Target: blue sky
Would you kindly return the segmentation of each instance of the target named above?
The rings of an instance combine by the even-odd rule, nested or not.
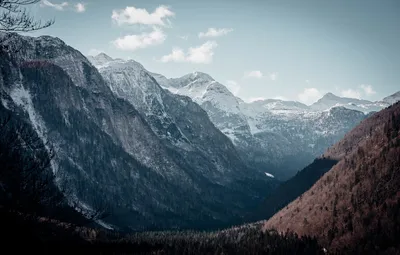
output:
[[[82,0],[74,1],[45,0],[30,9],[33,15],[44,20],[54,18],[56,22],[52,27],[33,33],[33,35],[47,34],[57,36],[86,55],[103,52],[113,57],[133,59],[141,63],[149,70],[170,77],[178,77],[194,71],[201,71],[209,74],[221,83],[226,85],[238,96],[246,100],[253,100],[257,98],[281,98],[300,101],[309,104],[315,101],[328,91],[338,95],[376,100],[400,90],[400,0],[336,0],[332,1],[310,0],[246,0],[204,0],[200,1],[182,0],[144,0],[128,1]]]

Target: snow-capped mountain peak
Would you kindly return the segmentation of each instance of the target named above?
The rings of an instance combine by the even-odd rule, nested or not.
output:
[[[191,74],[185,75],[189,78],[193,80],[201,80],[199,79],[206,81],[214,81],[214,79],[209,75],[205,73],[196,71]]]
[[[98,55],[94,56],[87,56],[87,59],[96,67],[102,66],[103,65],[114,60],[114,59],[104,53],[99,53]]]
[[[366,113],[374,111],[379,111],[386,106],[381,103],[373,102],[368,100],[352,98],[344,97],[340,97],[331,93],[327,93],[320,99],[309,107],[315,111],[325,111],[330,109],[334,107],[344,107],[350,109],[361,111]]]

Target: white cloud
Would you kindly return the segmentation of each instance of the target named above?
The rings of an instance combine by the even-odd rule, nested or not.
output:
[[[277,80],[278,76],[278,73],[276,72],[271,73],[269,74],[269,78],[273,81]]]
[[[376,91],[374,91],[371,85],[367,85],[363,84],[361,85],[360,86],[360,87],[368,97],[369,96],[376,94]]]
[[[371,96],[375,94],[376,94],[376,92],[371,85],[369,85],[361,84],[363,85],[359,85],[357,89],[349,89],[341,90],[340,92],[341,96],[351,98],[361,99],[364,96],[370,97]]]
[[[189,48],[187,59],[189,62],[198,63],[211,63],[213,58],[214,53],[213,49],[217,47],[217,43],[214,41],[207,41],[207,42],[203,44],[198,47],[193,47]]]
[[[153,25],[164,26],[166,25],[165,21],[169,22],[168,17],[172,17],[176,14],[170,10],[169,7],[161,5],[155,9],[151,14],[145,9],[137,8],[132,6],[128,6],[124,9],[114,10],[113,9],[111,18],[119,25],[127,24],[134,25],[132,24]]]
[[[187,39],[188,41],[189,35],[184,35],[182,36],[178,36],[178,38],[179,38],[186,41]]]
[[[262,72],[258,70],[253,70],[255,71],[250,71],[245,73],[245,77],[261,78],[263,77],[263,76]]]
[[[199,38],[208,37],[217,37],[222,36],[228,34],[228,33],[233,31],[233,29],[231,28],[223,28],[219,29],[213,28],[208,28],[207,32],[200,32],[198,35]]]
[[[233,95],[237,96],[237,95],[240,90],[240,86],[237,82],[232,80],[228,80],[227,82],[226,80],[226,87],[230,90]]]
[[[155,28],[152,32],[148,33],[144,33],[136,35],[127,35],[123,37],[118,38],[112,42],[116,48],[120,49],[121,50],[134,51],[138,49],[145,48],[149,47],[150,46],[162,44],[165,41],[166,37],[165,33],[162,30]]]
[[[75,11],[79,13],[82,13],[86,11],[86,5],[83,3],[78,3],[73,7],[75,7]]]
[[[361,92],[357,90],[349,89],[345,89],[347,90],[343,90],[341,91],[341,95],[342,97],[353,98],[360,99],[361,97]]]
[[[55,9],[60,11],[65,10],[63,9],[69,5],[68,2],[63,2],[59,4],[53,3],[47,0],[42,0],[41,2],[41,6],[43,7],[48,6],[46,7],[51,7]]]
[[[162,57],[160,61],[165,63],[168,62],[184,62],[186,61],[186,57],[184,52],[182,49],[178,48],[174,48],[171,53]]]
[[[214,49],[218,46],[216,42],[214,41],[208,41],[203,44],[197,47],[190,47],[186,53],[180,48],[175,47],[170,54],[164,56],[159,60],[164,63],[169,62],[179,62],[200,63],[207,64],[212,62],[214,53]]]
[[[314,88],[305,88],[298,96],[299,101],[305,104],[309,105],[315,102],[322,97],[322,94],[318,89]]]

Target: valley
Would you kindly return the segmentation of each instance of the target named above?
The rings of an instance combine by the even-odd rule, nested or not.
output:
[[[74,254],[385,254],[400,254],[400,92],[398,87],[400,62],[398,17],[399,4],[390,1],[386,3],[347,1],[318,2],[308,1],[227,2],[222,0],[193,2],[177,0],[160,3],[139,0],[134,3],[122,0],[117,3],[104,1],[0,0],[0,234],[3,253]]]

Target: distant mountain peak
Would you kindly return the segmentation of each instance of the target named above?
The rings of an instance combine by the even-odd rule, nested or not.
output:
[[[321,99],[326,98],[340,98],[340,97],[330,92],[326,93]]]
[[[193,79],[191,80],[196,80],[200,79],[206,81],[214,81],[214,79],[209,75],[205,73],[196,71],[182,77],[183,79],[183,77]]]
[[[100,53],[95,56],[94,57],[94,58],[99,59],[104,59],[110,61],[111,61],[114,59],[112,58],[106,54],[102,52],[103,53]]]
[[[341,97],[329,92],[316,102],[310,106],[312,110],[320,111],[324,111],[328,110],[333,107],[343,106],[343,107],[360,111],[365,112],[369,112],[378,110],[382,109],[382,106],[375,104],[374,102],[362,99],[343,97]]]
[[[111,57],[104,53],[100,53],[95,56],[87,56],[87,58],[94,66],[98,67],[110,62],[114,61],[116,59],[111,58]]]

